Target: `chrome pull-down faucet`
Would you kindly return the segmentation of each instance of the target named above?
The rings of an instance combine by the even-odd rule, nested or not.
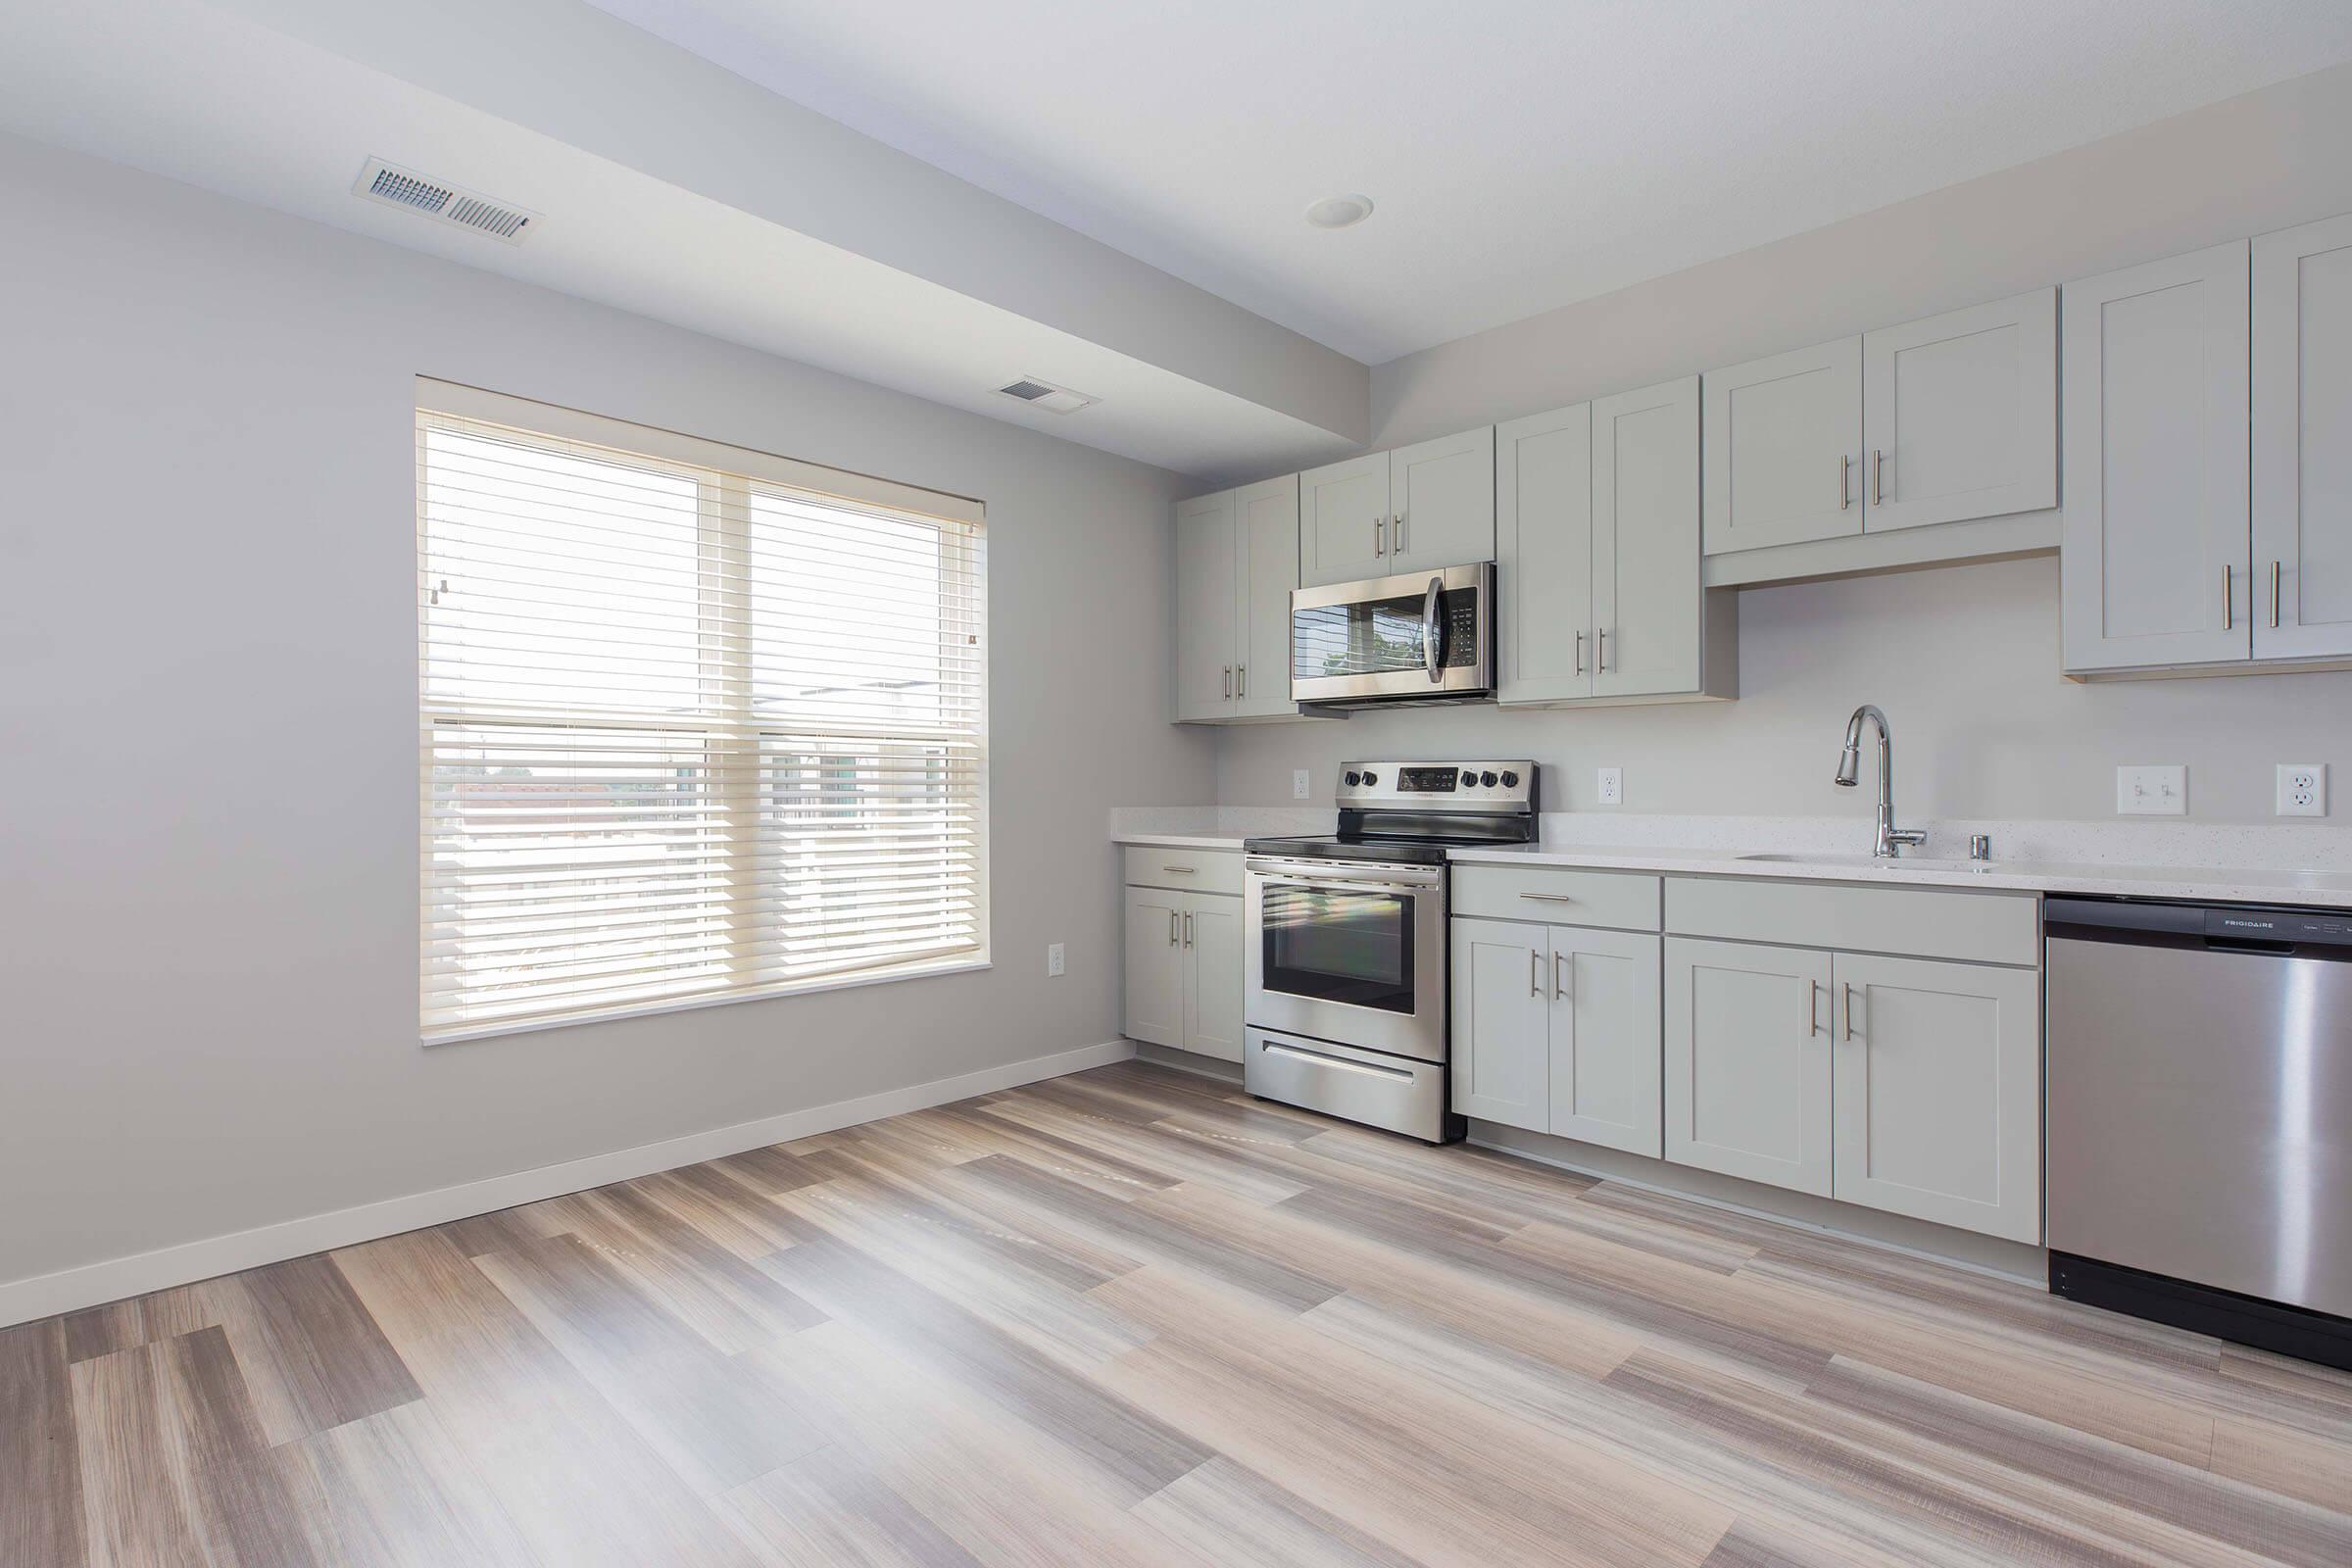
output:
[[[1876,725],[1878,740],[1878,783],[1877,821],[1873,855],[1879,858],[1896,858],[1902,847],[1924,845],[1928,837],[1924,831],[1895,829],[1892,822],[1890,731],[1885,713],[1873,704],[1858,707],[1849,718],[1835,783],[1842,787],[1854,787],[1858,781],[1862,728],[1866,718]]]

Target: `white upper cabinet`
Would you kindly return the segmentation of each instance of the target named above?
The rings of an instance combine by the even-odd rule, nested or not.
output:
[[[1487,427],[1331,465],[1298,474],[1300,586],[1320,586],[1492,560],[1495,550],[1494,430]]]
[[[1176,598],[1175,717],[1180,721],[1220,718],[1232,715],[1237,627],[1237,492],[1225,491],[1180,503],[1175,510]]]
[[[1694,376],[1643,390],[1598,399],[1592,404],[1593,694],[1604,698],[1691,693],[1701,685],[1703,634],[1699,570],[1699,381]]]
[[[2189,666],[2247,660],[2251,651],[2249,517],[2249,246],[2241,241],[2068,284],[2064,291],[2064,450],[2066,481],[2062,561],[2063,650],[2067,669],[2080,672],[2149,666]]]
[[[1505,423],[1496,429],[1496,551],[1500,618],[1498,699],[1503,705],[1727,697],[1737,692],[1736,598],[1701,588],[1699,535],[1699,382],[1691,377]]]
[[[1298,584],[1298,476],[1287,475],[1244,488],[1237,492],[1236,678],[1233,716],[1263,717],[1297,713],[1290,695],[1291,632],[1290,593]]]
[[[1298,710],[1290,696],[1290,592],[1298,585],[1298,477],[1289,476],[1182,502],[1175,508],[1176,608],[1174,717],[1180,722],[1295,716]]]
[[[1390,574],[1390,455],[1375,452],[1298,474],[1300,586],[1319,586]]]
[[[1496,479],[1496,591],[1500,601],[1497,675],[1499,700],[1504,703],[1547,703],[1592,697],[1593,634],[1592,440],[1592,404],[1580,405],[1512,421],[1494,431]]]
[[[1705,552],[1710,555],[1845,536],[1862,532],[1858,470],[1862,446],[1862,339],[1851,337],[1705,373]]]
[[[1398,573],[1493,560],[1495,548],[1494,429],[1485,427],[1394,450],[1389,455],[1391,518],[1387,573]]]
[[[1864,334],[1863,345],[1864,531],[1905,528],[2050,508],[2057,504],[2057,295],[2053,288]]]
[[[2257,659],[2352,656],[2352,215],[2259,237],[2252,244],[2252,567],[2256,597],[2252,651]]]

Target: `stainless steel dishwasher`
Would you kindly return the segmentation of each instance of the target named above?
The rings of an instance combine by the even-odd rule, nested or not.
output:
[[[2070,1298],[2333,1365],[2352,1368],[2352,912],[2050,897],[2045,902],[2047,1010],[2047,1232],[2051,1290]]]

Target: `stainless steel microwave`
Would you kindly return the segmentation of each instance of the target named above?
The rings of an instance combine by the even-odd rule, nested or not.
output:
[[[1334,708],[1469,702],[1491,699],[1494,686],[1494,564],[1482,563],[1294,591],[1292,595],[1292,697],[1295,702]]]

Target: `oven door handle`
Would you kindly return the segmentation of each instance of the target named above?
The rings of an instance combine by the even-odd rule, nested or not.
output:
[[[1249,858],[1245,861],[1245,870],[1252,874],[1334,884],[1352,882],[1391,885],[1410,885],[1417,891],[1430,891],[1441,885],[1443,873],[1435,868],[1390,866],[1368,867],[1361,876],[1331,862],[1285,858]]]
[[[1421,638],[1424,663],[1429,680],[1433,683],[1442,681],[1440,618],[1444,582],[1442,577],[1433,575],[1428,582],[1424,600]]]
[[[1403,895],[1425,895],[1435,891],[1431,886],[1358,880],[1337,880],[1327,881],[1266,876],[1260,874],[1260,886],[1264,888],[1287,888],[1318,892],[1374,892]]]

